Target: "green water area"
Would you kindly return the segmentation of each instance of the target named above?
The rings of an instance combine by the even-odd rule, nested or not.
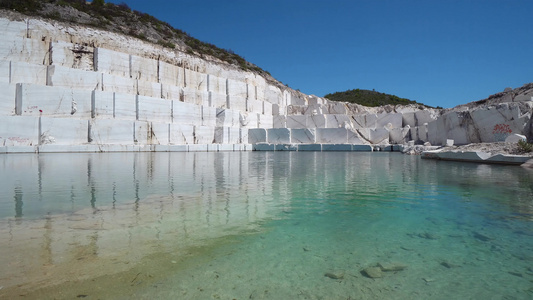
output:
[[[533,171],[519,167],[436,161],[395,153],[327,152],[193,152],[183,153],[12,154],[0,157],[0,299],[440,299],[533,299]]]

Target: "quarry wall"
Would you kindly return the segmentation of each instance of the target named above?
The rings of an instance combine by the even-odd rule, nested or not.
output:
[[[158,151],[239,151],[256,149],[275,150],[350,150],[374,149],[372,145],[402,144],[412,140],[418,143],[430,142],[435,145],[444,144],[447,139],[454,139],[457,143],[503,141],[510,132],[531,136],[532,93],[520,96],[519,101],[459,111],[445,111],[408,106],[370,108],[354,104],[335,102],[311,95],[307,95],[268,81],[259,75],[237,69],[232,66],[147,43],[137,39],[94,29],[28,17],[11,18],[3,16],[0,20],[0,131],[0,153],[23,152]]]

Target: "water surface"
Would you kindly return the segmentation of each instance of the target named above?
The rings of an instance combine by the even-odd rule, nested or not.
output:
[[[533,294],[533,172],[515,166],[497,166],[434,161],[393,153],[309,152],[223,152],[219,153],[131,153],[8,155],[0,156],[0,266],[0,298],[49,299],[59,298],[116,299],[490,299],[530,299]],[[402,270],[380,272],[380,277],[370,278],[364,270],[379,265],[405,266]]]

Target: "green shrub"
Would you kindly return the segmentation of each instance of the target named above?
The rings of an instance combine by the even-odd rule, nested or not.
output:
[[[528,143],[527,141],[523,140],[519,140],[517,144],[518,150],[521,153],[526,153],[533,152],[533,143]]]

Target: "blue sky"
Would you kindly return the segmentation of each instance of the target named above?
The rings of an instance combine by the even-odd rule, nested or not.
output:
[[[349,1],[345,0],[273,0],[269,1],[245,0],[182,0],[178,1],[160,0],[106,0],[113,3],[126,3],[130,8],[144,12],[165,21],[199,39],[233,51],[249,61],[270,72],[272,76],[294,89],[319,96],[338,91],[360,88],[393,94],[434,106],[450,107],[485,98],[508,87],[516,88],[533,81],[533,1],[527,0],[400,0]]]

